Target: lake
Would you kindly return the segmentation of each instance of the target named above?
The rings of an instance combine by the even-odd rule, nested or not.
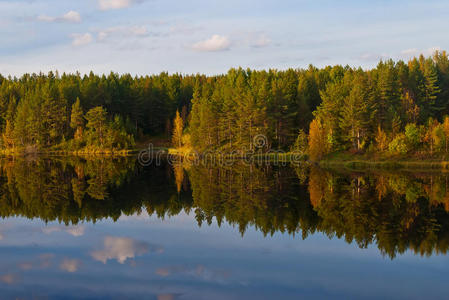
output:
[[[143,168],[133,157],[93,159],[57,158],[1,159],[0,164],[0,272],[1,299],[308,299],[367,299],[390,298],[401,299],[447,299],[447,284],[449,276],[449,197],[448,174],[436,172],[408,172],[324,170],[311,166],[284,166],[236,164],[229,166],[170,164],[164,161]]]

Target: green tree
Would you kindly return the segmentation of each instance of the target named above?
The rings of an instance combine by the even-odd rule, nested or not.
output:
[[[438,76],[437,69],[433,60],[430,58],[425,60],[423,69],[424,68],[423,72],[425,81],[423,87],[424,91],[424,105],[427,111],[429,116],[432,115],[438,117],[438,113],[443,110],[442,104],[436,102],[438,95],[441,91],[438,85],[439,79],[438,81]]]
[[[304,154],[307,152],[308,144],[308,138],[306,133],[301,129],[300,129],[297,137],[295,142],[291,148],[290,151],[294,152],[298,152]]]
[[[367,118],[367,94],[362,82],[357,83],[355,83],[348,97],[345,98],[341,114],[340,123],[340,127],[346,140],[352,144],[352,148],[359,151],[365,134],[368,121]]]
[[[83,112],[79,98],[78,97],[76,101],[72,106],[70,124],[71,128],[75,130],[75,139],[81,139],[82,137],[83,132],[84,120]]]
[[[85,118],[87,121],[86,127],[87,126],[94,138],[94,142],[98,143],[101,148],[104,144],[104,137],[106,124],[107,111],[103,107],[99,106],[91,109],[86,113]]]
[[[419,145],[421,141],[421,137],[419,128],[415,125],[417,124],[410,123],[406,125],[405,130],[406,143],[409,150],[416,150],[416,149]]]

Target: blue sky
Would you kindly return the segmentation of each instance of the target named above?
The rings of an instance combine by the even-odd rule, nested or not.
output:
[[[407,59],[420,53],[428,55],[435,49],[449,49],[447,30],[449,26],[449,3],[445,1],[390,1],[382,0],[366,1],[344,0],[340,1],[272,0],[207,0],[83,0],[71,1],[49,0],[0,0],[0,74],[20,75],[26,73],[54,70],[85,73],[91,70],[97,73],[115,72],[137,74],[151,74],[166,71],[170,72],[215,74],[225,72],[232,67],[248,67],[257,69],[276,68],[280,69],[306,67],[311,63],[318,66],[345,64],[367,68],[374,66],[380,58]]]

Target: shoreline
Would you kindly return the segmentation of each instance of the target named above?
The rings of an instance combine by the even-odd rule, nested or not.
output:
[[[422,159],[402,157],[383,158],[346,154],[335,154],[319,161],[310,161],[306,155],[298,161],[294,153],[287,152],[280,154],[262,154],[254,154],[248,157],[242,157],[238,155],[231,157],[236,160],[251,160],[255,163],[263,161],[268,161],[286,163],[306,163],[313,164],[325,169],[330,168],[337,168],[356,171],[361,170],[428,170],[449,171],[449,159],[434,158]],[[43,156],[76,156],[81,157],[85,156],[106,157],[124,157],[137,155],[147,149],[128,149],[126,150],[79,151],[72,151],[44,150],[32,152],[22,151],[10,151],[4,150],[0,151],[0,156],[8,157]],[[160,149],[166,151],[166,154],[183,157],[187,157],[195,152],[190,149],[178,149],[161,147]],[[230,159],[231,156],[226,155],[220,158]]]
[[[342,168],[350,170],[376,170],[374,169],[383,170],[432,170],[449,171],[449,160],[433,159],[424,160],[410,159],[380,160],[370,159],[358,159],[346,160],[330,159],[326,159],[316,162],[321,168]]]

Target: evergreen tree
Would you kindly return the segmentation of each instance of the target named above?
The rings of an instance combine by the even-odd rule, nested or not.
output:
[[[87,122],[86,126],[90,131],[94,141],[95,142],[99,143],[100,147],[103,147],[104,143],[104,137],[106,124],[106,120],[107,112],[103,107],[99,106],[89,110],[86,114],[85,118]]]
[[[297,152],[303,154],[304,154],[307,152],[308,146],[308,138],[306,133],[301,129],[300,129],[296,140],[291,149],[289,149],[293,152]]]
[[[398,76],[395,64],[391,59],[386,62],[382,62],[377,66],[378,86],[380,97],[378,112],[378,118],[382,127],[390,127],[391,123],[392,117],[398,110],[400,94],[398,80]]]
[[[353,149],[360,150],[363,138],[365,134],[366,128],[368,122],[367,117],[367,95],[362,81],[356,81],[348,97],[345,98],[341,113],[340,124],[345,140],[351,142]]]
[[[70,124],[71,128],[75,130],[75,139],[80,139],[82,138],[84,122],[84,118],[82,109],[81,104],[79,99],[78,97],[76,101],[72,106]]]
[[[426,111],[428,116],[433,115],[436,117],[439,117],[438,113],[442,111],[444,108],[442,103],[436,103],[437,97],[441,90],[438,85],[438,75],[436,67],[432,59],[425,59],[423,74],[424,73],[425,84],[424,85],[424,103]]]

